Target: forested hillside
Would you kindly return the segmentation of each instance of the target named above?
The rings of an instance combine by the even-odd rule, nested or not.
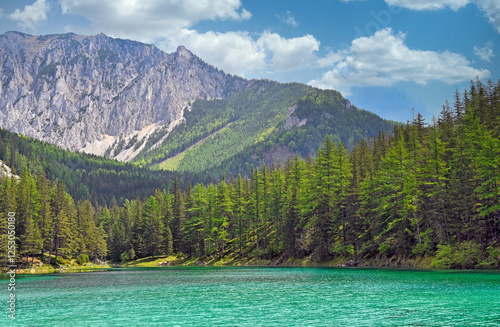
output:
[[[269,81],[254,81],[248,89],[239,92],[228,99],[200,99],[194,102],[190,110],[184,110],[185,123],[177,127],[165,140],[163,145],[157,150],[149,151],[143,156],[138,155],[137,160],[144,160],[141,164],[159,164],[161,169],[165,164],[165,160],[184,151],[190,146],[210,135],[226,127],[226,129],[206,140],[201,147],[184,152],[184,158],[174,170],[185,171],[200,171],[212,168],[224,160],[237,154],[247,147],[259,141],[259,137],[263,138],[275,128],[279,120],[283,123],[286,110],[299,98],[314,90],[310,87],[300,83],[286,84],[281,84]]]
[[[19,174],[27,170],[35,176],[44,176],[52,182],[64,181],[67,189],[75,200],[84,199],[89,199],[95,204],[109,204],[116,200],[122,203],[124,199],[148,196],[153,193],[155,188],[168,188],[172,182],[174,174],[170,172],[153,172],[147,169],[142,169],[133,165],[92,155],[74,153],[41,141],[0,129],[0,160]]]
[[[56,253],[67,258],[83,254],[93,258],[103,257],[107,246],[107,258],[115,260],[180,252],[206,260],[230,256],[234,259],[263,258],[282,263],[291,258],[310,258],[310,262],[323,262],[340,257],[354,264],[376,258],[390,263],[415,260],[424,257],[432,258],[432,266],[443,268],[498,268],[500,263],[500,84],[489,82],[486,86],[478,81],[469,90],[457,95],[453,105],[445,104],[439,117],[428,122],[419,114],[408,124],[372,138],[359,140],[350,151],[340,142],[335,143],[329,135],[313,159],[303,160],[298,157],[282,166],[275,165],[252,170],[251,177],[227,177],[218,184],[198,184],[184,192],[177,178],[171,192],[158,190],[147,198],[127,199],[122,206],[96,207],[87,201],[75,202],[64,190],[64,183],[51,184],[43,176],[35,177],[27,171],[22,172],[20,182],[4,178],[0,194],[2,242],[6,241],[6,212],[16,212],[20,252],[32,255],[43,253]]]
[[[279,161],[283,164],[291,157],[299,155],[305,158],[316,153],[326,135],[330,134],[338,141],[343,141],[347,148],[352,149],[354,143],[364,137],[372,137],[380,131],[391,130],[396,123],[385,120],[374,114],[355,107],[337,91],[316,89],[299,83],[283,84],[270,81],[260,80],[251,82],[249,87],[227,99],[198,99],[184,113],[185,122],[174,129],[157,149],[144,151],[135,158],[140,166],[152,166],[156,168],[184,172],[205,172],[209,170],[218,174],[249,175],[252,168],[257,168],[263,163],[270,165]],[[160,131],[143,149],[147,149],[166,134]],[[277,152],[282,151],[281,157]]]

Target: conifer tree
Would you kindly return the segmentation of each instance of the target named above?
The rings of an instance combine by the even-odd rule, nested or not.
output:
[[[181,191],[181,187],[179,181],[176,176],[174,183],[174,189],[173,212],[172,226],[171,228],[173,239],[174,250],[178,251],[182,251],[182,237],[183,239],[182,231],[185,221],[185,214],[184,197]]]
[[[164,229],[162,215],[160,206],[156,200],[155,196],[150,196],[147,200],[144,205],[144,210],[143,214],[144,218],[144,232],[143,236],[144,246],[144,253],[147,255],[151,255],[154,257],[158,255],[163,243]]]
[[[234,190],[233,201],[233,211],[235,218],[235,222],[237,225],[237,232],[239,252],[240,257],[243,256],[243,235],[246,231],[245,225],[247,225],[246,218],[246,208],[248,200],[243,188],[243,181],[240,173],[236,182],[236,186]]]

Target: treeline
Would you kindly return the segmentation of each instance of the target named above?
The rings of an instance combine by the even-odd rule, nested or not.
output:
[[[428,125],[420,114],[405,125],[396,126],[392,133],[382,133],[371,139],[358,141],[351,152],[328,137],[314,158],[290,160],[283,168],[277,165],[253,170],[250,178],[230,177],[217,184],[197,185],[184,194],[177,185],[173,194],[159,191],[145,202],[154,210],[141,209],[144,204],[136,199],[111,215],[112,228],[108,230],[110,253],[113,258],[133,249],[135,255],[154,255],[160,253],[181,252],[198,257],[223,257],[229,254],[270,259],[311,256],[313,261],[325,261],[337,256],[348,258],[408,258],[437,256],[433,263],[436,267],[497,267],[500,259],[500,168],[500,86],[491,82],[485,85],[477,81],[463,95],[457,94],[453,107],[446,103],[439,118]],[[142,211],[142,219],[133,220],[134,214]],[[158,248],[149,248],[154,243]]]
[[[295,114],[299,120],[307,120],[307,123],[303,126],[282,132],[277,138],[276,143],[287,145],[290,149],[298,152],[304,159],[309,155],[314,156],[317,152],[319,147],[318,140],[324,140],[328,134],[333,137],[334,143],[342,142],[348,150],[352,150],[355,144],[363,138],[368,138],[376,135],[381,131],[391,130],[397,123],[393,121],[384,120],[372,112],[356,108],[350,104],[349,100],[343,98],[339,92],[332,90],[321,90],[321,91],[304,96],[297,103]]]
[[[223,161],[219,166],[212,169],[220,174],[233,175],[240,173],[244,176],[250,176],[252,168],[260,167],[264,163],[269,166],[276,162],[275,155],[285,157],[295,154],[305,158],[316,155],[326,135],[330,135],[335,143],[342,142],[348,150],[352,150],[355,144],[363,138],[367,139],[377,135],[381,131],[391,131],[393,127],[401,123],[382,119],[373,113],[351,106],[348,100],[344,99],[339,92],[331,90],[317,90],[300,98],[296,103],[294,115],[301,121],[306,121],[305,125],[297,126],[287,130],[283,126],[283,120],[272,130],[264,141],[256,142],[239,153]],[[288,158],[284,158],[281,162],[286,162]],[[280,154],[281,149],[284,153]]]
[[[24,261],[33,264],[35,256],[45,262],[50,262],[57,265],[64,264],[68,258],[77,258],[82,263],[91,260],[105,260],[108,251],[106,241],[107,237],[101,217],[104,208],[95,209],[89,200],[81,200],[76,203],[66,191],[63,181],[54,184],[42,174],[34,178],[28,170],[24,170],[19,179],[13,176],[9,178],[4,178],[0,186],[0,235],[0,254],[6,263],[9,237],[8,226],[9,213],[15,213],[14,220],[17,259],[20,255],[29,259]]]
[[[67,243],[53,240],[59,232],[50,234],[51,246],[43,249],[67,256],[74,256],[84,251],[79,242],[82,228],[79,222],[92,221],[96,239],[106,238],[108,259],[121,260],[181,252],[202,259],[223,257],[260,258],[282,262],[286,259],[309,257],[311,261],[322,262],[341,257],[355,262],[370,259],[434,257],[433,266],[444,268],[498,268],[500,261],[500,85],[490,81],[485,85],[478,81],[462,94],[457,93],[453,104],[445,104],[439,117],[428,124],[419,113],[407,124],[394,127],[393,133],[382,133],[370,139],[360,139],[349,152],[341,141],[336,143],[328,136],[314,158],[289,160],[284,166],[274,165],[252,170],[249,177],[225,177],[217,184],[201,184],[183,189],[176,178],[171,191],[158,191],[146,199],[125,200],[123,205],[95,208],[88,202],[80,202],[67,211],[70,232]],[[27,217],[26,210],[37,212],[42,209],[31,202],[34,197],[23,195],[23,180],[30,180],[30,174],[24,172],[20,182],[4,181],[1,201],[5,212],[16,210],[16,217]],[[23,251],[39,253],[28,233],[32,225],[42,226],[42,213],[20,220],[19,243]],[[51,212],[55,215],[58,190],[64,188],[60,183],[48,193],[48,206],[56,206]],[[68,209],[73,201],[66,194]]]

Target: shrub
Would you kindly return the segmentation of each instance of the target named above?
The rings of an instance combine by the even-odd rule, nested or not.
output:
[[[394,247],[395,239],[392,237],[388,237],[384,242],[379,245],[379,253],[384,256],[390,256],[394,254]]]
[[[51,260],[51,264],[56,265],[63,266],[68,264],[68,261],[61,256],[58,256],[56,260],[56,258],[52,258]]]
[[[133,248],[131,248],[128,253],[129,257],[129,260],[135,260],[136,258],[135,252]]]
[[[479,262],[481,261],[481,256],[482,252],[479,244],[472,241],[466,241],[454,246],[450,245],[437,245],[438,249],[436,253],[436,258],[430,264],[436,268],[466,268],[471,269],[479,266]]]
[[[346,257],[354,254],[355,252],[353,244],[345,245],[341,243],[337,243],[333,246],[332,253],[334,254]]]
[[[130,260],[129,253],[128,251],[126,252],[121,253],[121,258],[122,262],[125,262]]]
[[[500,266],[500,247],[489,246],[486,250],[488,255],[488,257],[483,260],[479,263],[478,263],[477,267],[492,269],[499,268]]]
[[[427,229],[425,232],[421,233],[421,235],[423,242],[419,243],[418,243],[414,246],[412,250],[413,254],[425,256],[426,255],[432,255],[434,252],[434,243],[432,242],[431,235],[431,229]]]
[[[438,244],[438,249],[436,253],[436,258],[432,261],[431,265],[436,268],[440,268],[445,269],[451,268],[454,262],[453,257],[451,245],[444,245]]]
[[[82,254],[81,254],[76,258],[76,262],[78,265],[82,265],[89,262],[89,258],[88,255]]]
[[[415,245],[412,251],[414,255],[422,255],[431,254],[432,252],[432,245],[427,242],[423,243],[419,243]]]
[[[455,262],[459,267],[471,269],[476,267],[481,258],[481,252],[480,245],[471,241],[462,242],[457,249],[454,254],[454,258]]]

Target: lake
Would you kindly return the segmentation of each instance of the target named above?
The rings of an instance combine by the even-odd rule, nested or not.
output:
[[[0,294],[3,305],[0,326],[252,326],[500,326],[500,271],[425,271],[386,269],[332,268],[254,268],[205,267],[201,268],[120,268],[96,272],[17,276],[16,285],[17,308],[15,325],[7,316],[8,280],[0,279]]]

